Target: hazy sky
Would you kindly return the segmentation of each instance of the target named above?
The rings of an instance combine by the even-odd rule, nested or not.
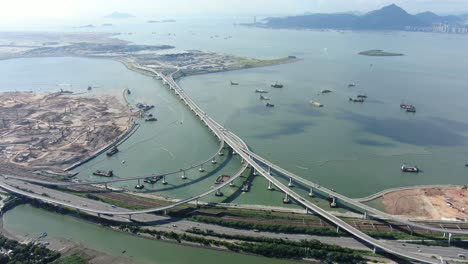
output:
[[[146,16],[163,17],[183,15],[224,14],[256,14],[260,15],[267,14],[294,14],[306,12],[332,12],[355,11],[369,11],[394,2],[412,13],[429,10],[441,13],[451,13],[468,12],[468,0],[0,0],[1,5],[0,12],[0,24],[18,22],[64,19],[71,20],[99,18],[113,11],[118,11],[131,13],[137,16]]]

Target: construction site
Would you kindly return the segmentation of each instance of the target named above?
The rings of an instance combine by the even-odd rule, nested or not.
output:
[[[13,92],[0,93],[0,151],[2,172],[6,173],[18,170],[24,170],[30,172],[62,173],[64,169],[81,160],[88,158],[101,149],[111,145],[115,139],[130,129],[132,122],[129,109],[120,103],[118,99],[112,96],[78,96],[62,92],[53,93]]]

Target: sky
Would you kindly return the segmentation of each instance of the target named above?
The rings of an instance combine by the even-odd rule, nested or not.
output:
[[[321,12],[325,13],[355,11],[365,12],[376,9],[389,4],[394,3],[402,7],[411,13],[422,12],[427,10],[442,14],[468,12],[468,0],[0,0],[1,5],[0,12],[0,23],[21,23],[48,20],[79,20],[100,18],[114,11],[125,12],[142,17],[161,17],[213,15],[228,15],[243,14],[247,15],[298,14],[306,12]]]

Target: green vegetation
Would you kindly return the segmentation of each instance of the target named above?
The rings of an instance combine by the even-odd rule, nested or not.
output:
[[[10,264],[43,264],[52,262],[60,257],[60,253],[55,252],[50,250],[43,246],[40,246],[29,243],[30,244],[21,244],[15,240],[11,240],[1,235],[0,236],[0,249],[2,252],[6,252],[6,254],[0,254],[0,263]]]
[[[218,218],[201,216],[193,216],[190,220],[229,227],[247,229],[255,229],[263,231],[273,232],[290,233],[307,234],[311,235],[332,236],[345,236],[348,234],[341,231],[336,233],[336,231],[326,227],[302,227],[286,225],[276,224],[270,224],[254,223],[239,221],[230,220],[226,220]]]
[[[70,255],[72,256],[68,256],[62,257],[51,263],[53,264],[87,264],[88,262],[87,260],[82,257],[78,255]]]
[[[168,232],[144,229],[138,226],[126,225],[122,225],[118,227],[122,230],[134,233],[144,233],[149,234],[159,239],[163,238],[175,240],[179,243],[183,241],[200,244],[206,246],[212,246],[223,247],[232,251],[237,252],[249,253],[269,257],[295,259],[311,258],[320,260],[326,263],[364,263],[364,258],[360,255],[362,252],[337,246],[324,244],[316,240],[304,241],[297,242],[280,239],[262,238],[238,235],[233,235],[219,234],[212,231],[204,231],[194,228],[189,231],[195,235],[182,234],[178,234],[174,232]],[[207,238],[212,237],[222,238],[222,240]]]
[[[386,52],[382,50],[369,50],[367,51],[359,52],[359,55],[370,56],[404,56],[404,54],[396,53]]]

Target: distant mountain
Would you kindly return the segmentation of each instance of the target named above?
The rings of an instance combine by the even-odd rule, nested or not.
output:
[[[131,14],[118,12],[114,12],[110,14],[105,16],[104,18],[118,19],[122,19],[132,18],[136,17],[132,15]]]
[[[393,4],[371,12],[362,15],[358,15],[350,13],[320,14],[310,14],[297,16],[283,17],[274,17],[266,18],[264,23],[258,23],[254,25],[275,28],[318,28],[341,29],[366,30],[401,30],[408,26],[413,27],[428,27],[435,23],[459,24],[463,22],[463,19],[457,16],[439,16],[430,12],[421,13],[416,15],[411,15],[399,6]]]
[[[439,16],[434,13],[430,12],[423,12],[425,13],[420,13],[415,15],[418,19],[426,23],[433,24],[438,23],[451,24],[455,24],[462,23],[464,20],[462,16],[448,15],[450,16]]]

